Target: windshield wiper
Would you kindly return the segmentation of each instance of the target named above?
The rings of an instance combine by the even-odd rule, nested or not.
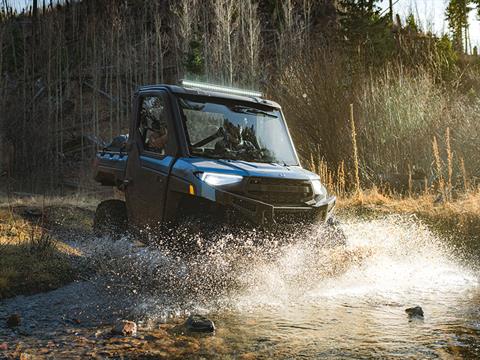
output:
[[[231,110],[235,112],[251,114],[258,114],[270,117],[277,118],[277,115],[258,109],[244,106],[240,106],[239,105],[231,107]]]
[[[277,162],[268,162],[271,164],[277,165],[285,167],[291,166],[287,164],[287,163],[283,161],[279,161]]]

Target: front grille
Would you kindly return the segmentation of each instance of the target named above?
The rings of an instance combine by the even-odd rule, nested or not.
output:
[[[246,187],[246,196],[274,205],[281,206],[301,206],[313,198],[313,194],[310,181],[306,180],[298,180],[278,178],[267,178],[253,177],[248,179]]]

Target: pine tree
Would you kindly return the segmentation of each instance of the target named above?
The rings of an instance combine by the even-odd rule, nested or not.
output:
[[[339,17],[341,28],[342,37],[349,44],[349,48],[355,49],[359,55],[365,56],[373,62],[380,61],[391,55],[394,47],[393,38],[390,31],[390,15],[382,16],[378,6],[379,0],[339,0]]]
[[[449,27],[452,32],[452,36],[454,44],[455,50],[461,53],[468,52],[468,36],[467,38],[469,24],[468,17],[469,14],[472,9],[471,4],[472,4],[472,0],[450,0],[446,10],[446,17],[449,24]],[[474,0],[476,3],[480,3],[480,0]]]

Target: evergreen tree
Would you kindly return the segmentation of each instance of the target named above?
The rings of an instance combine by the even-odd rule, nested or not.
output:
[[[468,36],[467,38],[469,24],[468,17],[469,14],[472,9],[471,5],[473,2],[480,3],[480,0],[450,0],[446,10],[446,17],[451,31],[454,44],[455,50],[462,53],[468,51]]]
[[[414,15],[410,13],[407,17],[406,20],[406,28],[410,31],[415,32],[419,32],[419,29],[415,19]]]
[[[380,62],[392,55],[395,45],[390,26],[390,15],[382,16],[378,4],[380,0],[339,0],[339,18],[342,34],[347,43],[360,54],[365,56],[373,62]]]

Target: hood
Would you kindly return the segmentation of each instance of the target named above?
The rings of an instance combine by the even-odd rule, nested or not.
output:
[[[181,159],[194,167],[194,171],[201,172],[215,172],[240,175],[246,177],[266,177],[291,179],[302,180],[309,180],[318,179],[319,176],[298,166],[284,166],[279,164],[269,163],[261,163],[249,162],[238,160],[222,160],[199,158],[186,158]]]

